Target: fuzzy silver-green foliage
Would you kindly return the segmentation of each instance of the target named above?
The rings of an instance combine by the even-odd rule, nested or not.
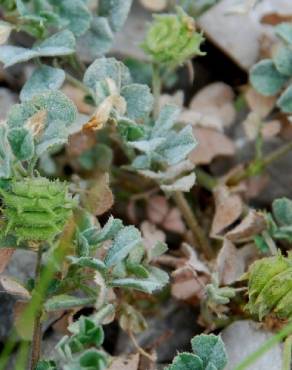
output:
[[[29,178],[21,180],[12,180],[9,189],[0,191],[3,203],[3,214],[5,222],[5,234],[11,233],[16,236],[19,242],[26,240],[31,241],[48,241],[53,240],[56,235],[61,232],[72,212],[73,203],[68,193],[68,188],[66,184],[58,181],[51,181],[45,178]]]
[[[91,64],[85,73],[84,78],[84,83],[92,91],[92,95],[95,101],[97,106],[103,102],[111,93],[108,82],[110,80],[113,82],[116,88],[116,94],[122,97],[126,104],[126,110],[125,119],[128,119],[142,122],[151,112],[153,104],[153,98],[148,86],[140,84],[133,83],[128,68],[122,63],[113,58],[99,58]],[[113,107],[112,116],[119,120],[124,119]]]
[[[250,73],[250,79],[251,83],[256,90],[263,95],[268,96],[272,96],[281,93],[281,94],[277,102],[278,107],[285,113],[292,113],[292,88],[290,81],[292,74],[292,23],[283,23],[275,27],[275,34],[282,40],[282,44],[274,54],[273,59],[266,59],[261,61],[252,67]],[[285,91],[281,91],[285,88]]]
[[[169,14],[155,15],[153,23],[151,24],[142,46],[144,50],[156,63],[174,66],[181,64],[195,55],[202,55],[200,47],[204,39],[201,33],[196,31],[194,20],[185,13],[182,9],[178,8],[177,14]]]
[[[225,349],[224,344],[221,338],[212,334],[208,335],[202,334],[193,338],[191,342],[193,351],[195,353],[182,353],[177,355],[172,364],[166,370],[223,370],[227,363],[227,355]]]
[[[74,124],[77,114],[77,110],[72,101],[59,91],[49,91],[35,96],[30,100],[26,101],[21,104],[17,104],[13,106],[9,113],[7,121],[8,131],[8,138],[15,156],[21,160],[29,160],[33,155],[40,156],[47,151],[55,148],[63,144],[67,141],[69,135],[74,132]],[[40,111],[44,112],[44,120],[40,124],[39,132],[34,134],[34,128],[30,121]]]
[[[30,78],[24,85],[21,91],[20,96],[20,101],[26,101],[32,99],[36,95],[46,92],[49,90],[58,90],[62,85],[65,79],[65,73],[62,69],[56,68],[51,67],[46,65],[42,65],[34,71]]]
[[[281,255],[263,258],[253,263],[250,268],[248,274],[248,286],[249,302],[247,307],[251,314],[256,315],[261,320],[269,314],[271,314],[281,319],[287,319],[291,320],[292,316],[292,261],[291,256],[285,257]]]
[[[65,30],[53,35],[47,39],[38,44],[35,44],[32,49],[8,45],[4,45],[0,46],[0,61],[4,63],[4,67],[6,68],[18,63],[27,61],[34,58],[45,57],[61,56],[73,54],[75,51],[75,40],[74,36],[70,30]]]

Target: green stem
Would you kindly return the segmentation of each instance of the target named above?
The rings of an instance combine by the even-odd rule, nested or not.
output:
[[[288,143],[277,149],[260,160],[255,160],[250,163],[244,170],[240,170],[231,177],[228,182],[229,185],[236,185],[242,181],[259,174],[271,164],[284,156],[289,153],[292,149],[292,141],[288,142]]]
[[[292,333],[292,322],[289,323],[289,324],[267,341],[259,348],[244,360],[244,361],[234,368],[234,370],[245,370],[255,362],[262,356],[267,352],[274,346],[285,338]]]
[[[42,329],[41,321],[42,313],[42,307],[43,299],[41,299],[41,303],[36,311],[34,322],[33,337],[31,355],[31,370],[35,370],[41,354]],[[40,245],[38,251],[36,267],[35,276],[36,286],[39,286],[40,282],[41,274],[41,270],[42,254],[43,250],[42,245]]]
[[[152,81],[152,87],[154,99],[154,104],[153,113],[154,119],[157,119],[159,115],[160,109],[160,98],[162,86],[162,82],[161,82],[159,65],[155,63],[153,63],[152,68],[153,68]]]
[[[217,185],[218,184],[218,180],[211,175],[206,172],[205,171],[198,167],[196,167],[195,170],[196,175],[197,183],[204,188],[212,192]]]
[[[90,94],[90,90],[79,80],[68,73],[66,71],[66,80],[71,84],[76,87],[80,89],[87,94]]]
[[[212,258],[213,252],[209,244],[209,242],[195,215],[189,205],[182,192],[175,192],[172,196],[176,204],[181,212],[183,217],[192,233],[193,237],[198,244],[198,248],[204,253],[207,258]]]
[[[291,357],[292,341],[292,337],[290,334],[286,339],[284,344],[283,359],[283,365],[282,370],[290,370],[291,368]]]

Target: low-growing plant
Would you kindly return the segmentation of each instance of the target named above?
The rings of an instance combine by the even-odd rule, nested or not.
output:
[[[264,158],[260,139],[256,158],[223,180],[213,177],[202,169],[196,169],[191,157],[198,144],[194,134],[194,126],[182,119],[181,108],[171,103],[162,104],[161,92],[185,63],[192,72],[192,58],[206,54],[201,50],[204,38],[190,13],[196,16],[217,1],[178,2],[184,8],[176,7],[176,1],[169,4],[173,12],[155,15],[141,45],[148,59],[145,63],[134,61],[123,62],[107,55],[116,34],[120,32],[130,10],[132,0],[101,0],[94,2],[79,0],[0,0],[3,19],[0,23],[0,60],[6,68],[28,62],[33,69],[19,92],[19,102],[10,109],[5,121],[0,123],[0,248],[31,251],[36,254],[35,277],[25,282],[18,282],[14,278],[0,276],[1,283],[6,291],[23,300],[22,311],[15,319],[15,327],[0,356],[0,369],[4,370],[13,351],[16,355],[16,370],[24,370],[29,364],[30,370],[105,370],[115,361],[104,349],[104,325],[116,320],[132,341],[138,353],[153,362],[153,357],[139,346],[134,336],[147,328],[145,314],[164,298],[153,295],[157,292],[168,292],[169,274],[160,267],[164,264],[176,269],[172,277],[182,274],[181,280],[193,279],[196,292],[200,297],[200,321],[209,331],[226,325],[228,313],[232,310],[230,321],[235,319],[233,304],[238,302],[238,312],[261,321],[271,315],[281,323],[291,318],[291,278],[290,255],[279,254],[260,259],[251,265],[246,277],[249,286],[239,287],[230,264],[231,274],[222,275],[213,260],[222,239],[232,258],[238,252],[226,235],[216,235],[216,242],[207,236],[209,221],[202,220],[194,205],[193,192],[188,200],[186,195],[196,183],[209,192],[224,182],[224,194],[229,194],[228,186],[235,192],[241,182],[261,174],[269,164],[291,150],[291,143]],[[183,239],[194,244],[195,251],[188,245],[188,257],[164,256],[168,247],[160,230],[143,230],[121,219],[119,212],[109,215],[115,199],[108,183],[115,189],[115,197],[126,202],[130,221],[139,224],[133,208],[134,202],[159,193],[157,203],[167,201],[176,206],[156,220],[183,234]],[[291,243],[292,204],[288,198],[274,200],[271,213],[250,212],[255,217],[261,215],[259,225],[249,219],[238,233],[257,245],[261,253],[275,253],[279,244]],[[266,95],[276,95],[289,81],[291,34],[290,24],[282,24],[275,29],[285,43],[273,59],[260,62],[251,71],[251,82],[258,91]],[[197,335],[192,341],[193,353],[180,353],[166,370],[223,370],[228,360],[220,335]],[[50,317],[60,319],[60,312],[68,314],[67,333],[60,341],[51,355],[42,358],[43,327]],[[277,102],[283,112],[291,113],[289,86]],[[222,229],[230,228],[249,209],[242,206],[241,199],[230,192],[230,200],[236,198],[239,215]],[[276,341],[284,339],[291,332],[283,330]],[[59,168],[70,163],[69,172]],[[87,114],[79,113],[81,103]],[[15,45],[18,38],[26,42]],[[248,305],[244,292],[248,289]],[[183,219],[190,232],[186,231]]]

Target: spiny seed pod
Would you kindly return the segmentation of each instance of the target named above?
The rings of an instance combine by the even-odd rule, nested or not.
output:
[[[161,63],[175,66],[181,64],[194,55],[200,55],[204,54],[200,50],[200,46],[203,40],[204,40],[202,35],[196,31],[194,20],[190,17],[179,7],[176,14],[170,14],[154,15],[154,21],[151,25],[144,42],[142,46],[145,52],[152,57],[153,61],[157,63]]]
[[[292,256],[286,257],[280,255],[272,257],[267,257],[257,261],[251,265],[248,275],[249,280],[248,284],[249,300],[247,307],[251,313],[258,316],[261,321],[269,313],[273,314],[280,319],[288,319],[292,318]]]
[[[68,188],[66,184],[58,181],[51,181],[45,178],[40,177],[36,178],[28,178],[20,181],[12,180],[9,190],[0,189],[0,193],[2,197],[4,207],[3,212],[5,219],[6,226],[5,233],[13,232],[19,242],[24,241],[51,241],[57,234],[61,232],[72,211],[73,202],[68,193]]]

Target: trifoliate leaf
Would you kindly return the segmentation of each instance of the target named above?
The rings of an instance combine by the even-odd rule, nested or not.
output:
[[[152,109],[153,105],[153,97],[148,86],[139,84],[131,84],[126,86],[121,90],[121,94],[125,99],[127,103],[127,116],[131,119],[137,121],[142,120],[147,117]]]
[[[65,79],[65,73],[62,69],[50,67],[50,66],[43,65],[35,70],[30,78],[24,85],[21,91],[20,96],[20,101],[26,101],[32,99],[36,95],[40,93],[46,92],[48,90],[58,90],[62,85]]]
[[[275,27],[275,31],[276,35],[289,44],[292,44],[292,23],[281,23]]]
[[[138,229],[133,226],[129,226],[124,228],[119,232],[114,240],[112,245],[109,249],[107,254],[105,258],[105,264],[110,267],[122,261],[132,250],[134,248],[140,243],[141,243],[142,239],[141,235]]]
[[[286,47],[281,47],[277,52],[274,57],[273,60],[277,69],[281,74],[289,76],[292,76],[292,51],[290,48]]]
[[[35,149],[33,137],[31,132],[28,130],[24,128],[17,128],[9,131],[8,135],[8,139],[15,157],[20,160],[23,161],[31,159],[34,155]]]
[[[194,353],[202,360],[204,369],[211,368],[210,366],[213,365],[213,368],[217,370],[223,370],[227,363],[227,356],[224,345],[222,339],[218,336],[210,334],[210,335],[201,334],[193,338],[191,342]]]
[[[89,30],[79,39],[77,44],[79,53],[83,56],[86,56],[87,59],[91,60],[108,52],[110,49],[114,39],[114,35],[111,29],[107,19],[103,17],[94,17],[91,22]]]
[[[126,20],[130,10],[132,3],[133,0],[100,0],[99,2],[99,6],[98,11],[101,16],[108,18],[111,29],[115,32],[120,31]]]
[[[281,74],[276,68],[272,60],[266,59],[261,61],[254,66],[252,68],[250,72],[250,79],[251,83],[256,90],[263,95],[268,96],[272,96],[277,94],[288,80],[288,77]]]
[[[277,106],[285,113],[292,113],[292,85],[290,85],[283,93],[280,97],[277,102]]]
[[[165,370],[204,370],[202,360],[197,356],[193,354],[189,353],[181,353],[177,356],[176,356],[172,364]]]
[[[72,296],[66,295],[59,295],[48,299],[45,303],[45,308],[47,312],[68,309],[81,306],[88,305],[95,303],[96,298],[80,298]]]
[[[63,1],[55,0],[49,0],[49,2],[53,7],[55,11],[68,29],[73,32],[74,35],[78,37],[82,35],[89,29],[91,18],[91,14],[84,1],[80,0],[61,0]]]
[[[74,36],[72,32],[68,30],[65,30],[53,35],[39,44],[34,46],[32,49],[28,49],[20,47],[6,45],[0,46],[0,60],[4,65],[5,68],[21,62],[27,61],[33,58],[39,57],[69,55],[75,52],[75,40]]]

